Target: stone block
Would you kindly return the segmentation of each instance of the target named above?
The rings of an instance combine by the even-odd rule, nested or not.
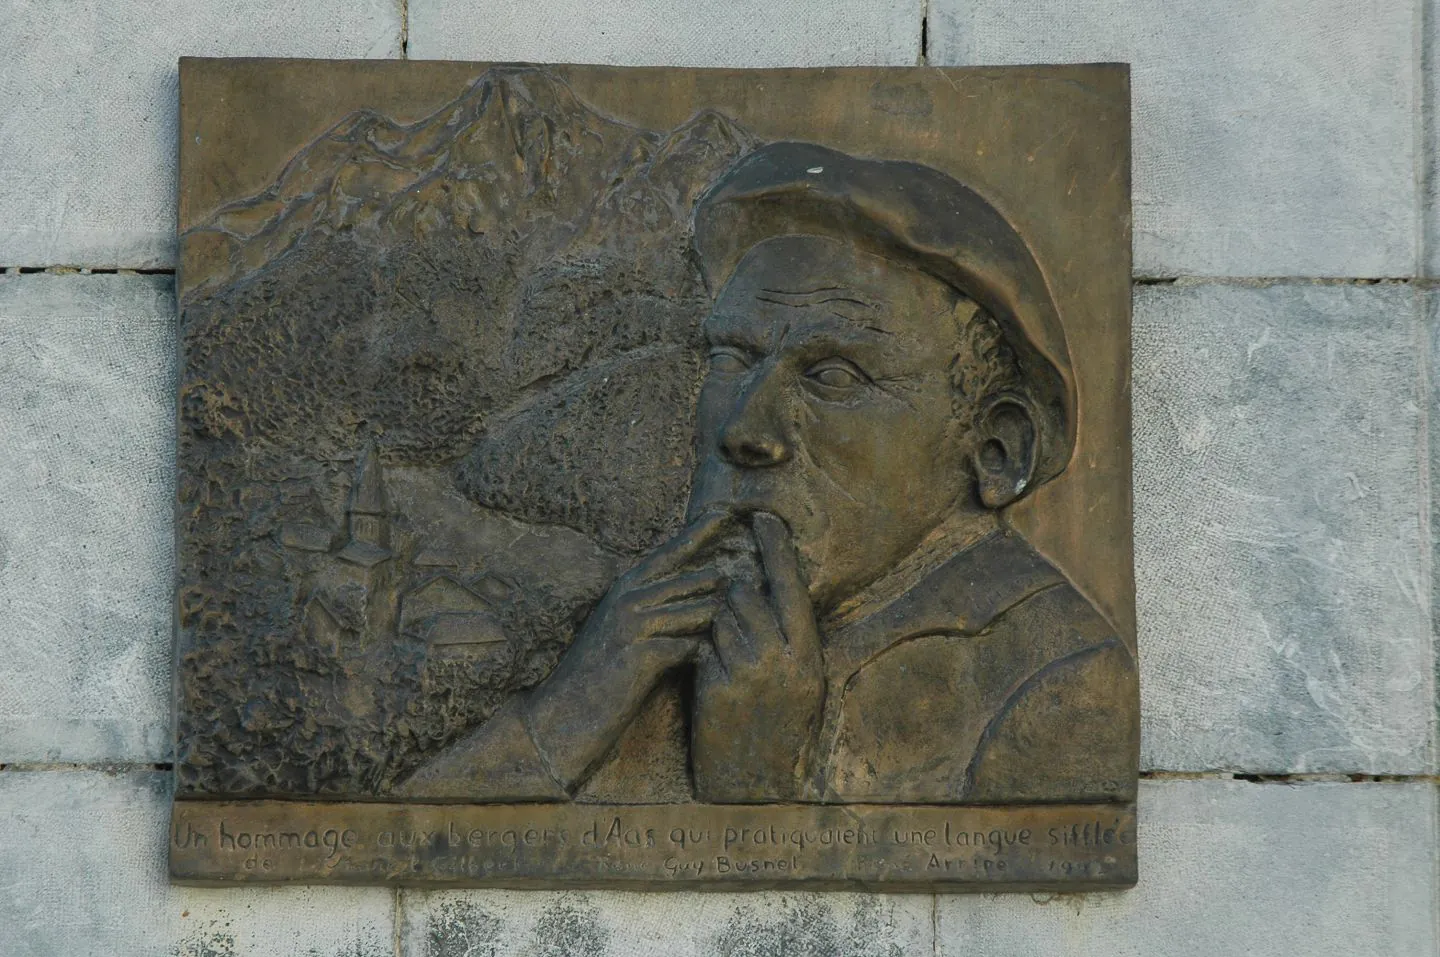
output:
[[[1423,36],[1422,65],[1426,87],[1423,124],[1425,136],[1421,170],[1423,231],[1421,241],[1421,274],[1430,278],[1440,278],[1440,108],[1436,108],[1440,100],[1440,0],[1415,0],[1423,4],[1422,20],[1428,27]]]
[[[1428,489],[1423,477],[1426,388],[1419,296],[1407,284],[1204,284],[1137,286],[1135,297],[1133,385],[1136,568],[1141,660],[1144,767],[1169,770],[1227,769],[1266,772],[1422,773],[1433,767],[1434,671],[1429,605]]]
[[[1315,784],[1296,786],[1217,781],[1167,781],[1142,784],[1139,840],[1141,875],[1138,887],[1121,893],[1065,896],[939,897],[937,955],[1042,954],[1052,957],[1208,957],[1218,954],[1304,955],[1308,957],[1418,957],[1436,954],[1435,791],[1429,784]]]
[[[1416,267],[1417,31],[1416,1],[1354,4],[1348,0],[1289,0],[1234,4],[1177,4],[1163,0],[1043,0],[1020,4],[994,0],[932,0],[929,7],[929,63],[948,65],[1121,61],[1133,64],[1135,267],[1137,275],[1308,276],[1410,276]]]
[[[0,896],[0,954],[75,957],[126,957],[157,954],[179,957],[392,957],[395,891],[383,888],[279,887],[182,888],[169,885],[165,861],[170,793],[168,775],[155,772],[112,774],[90,771],[0,771],[0,869],[5,890]]]
[[[164,761],[170,752],[170,666],[173,539],[175,340],[172,277],[18,275],[0,276],[0,594],[0,762]]]
[[[0,207],[0,266],[69,265],[142,268],[174,265],[178,61],[179,56],[391,57],[400,55],[401,17],[399,0],[249,0],[245,3],[197,2],[159,6],[141,0],[16,0],[7,4],[0,40],[0,104]]]
[[[1424,462],[1429,488],[1430,598],[1432,634],[1436,636],[1432,653],[1435,659],[1435,687],[1437,721],[1434,732],[1436,736],[1429,769],[1432,774],[1440,774],[1440,629],[1435,620],[1436,610],[1440,608],[1440,576],[1436,572],[1440,558],[1440,479],[1440,376],[1436,372],[1440,357],[1440,289],[1431,288],[1421,292],[1427,333],[1429,388],[1427,411],[1428,433],[1428,461]],[[1436,799],[1440,802],[1440,790]]]
[[[914,64],[920,52],[921,13],[914,0],[804,0],[783,3],[761,0],[676,5],[659,0],[563,0],[557,3],[534,4],[507,0],[409,0],[409,54],[411,58],[501,61],[535,61],[637,65],[760,67]]]
[[[479,954],[552,955],[559,957],[869,957],[933,953],[933,897],[921,895],[755,893],[653,894],[614,892],[518,892],[478,891],[402,892],[402,957],[468,957]]]

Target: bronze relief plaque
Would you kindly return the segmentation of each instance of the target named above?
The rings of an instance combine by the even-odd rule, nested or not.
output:
[[[181,63],[180,306],[176,801],[170,837],[171,876],[185,882],[279,881],[667,888],[1081,889],[1134,884],[1139,709],[1132,582],[1129,408],[1129,71],[1117,65],[987,69],[712,70],[407,62],[187,60]]]

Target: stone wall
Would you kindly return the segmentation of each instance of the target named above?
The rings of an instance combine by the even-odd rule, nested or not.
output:
[[[1439,344],[1440,208],[1436,192],[1437,0],[1025,0],[557,0],[187,0],[6,0],[0,22],[0,692],[0,955],[56,957],[342,957],[500,955],[1194,955],[1233,954],[1427,957],[1437,953],[1437,764],[1431,467],[1437,397],[1430,370]],[[543,60],[695,65],[983,64],[1118,60],[1134,63],[1136,556],[1144,694],[1141,885],[1126,893],[1058,897],[439,892],[320,888],[210,890],[169,887],[162,863],[168,804],[173,452],[176,59],[180,54]]]

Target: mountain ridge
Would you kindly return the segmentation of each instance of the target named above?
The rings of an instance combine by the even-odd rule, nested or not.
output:
[[[388,236],[419,236],[441,228],[477,235],[492,234],[523,244],[537,242],[552,254],[580,236],[590,243],[635,237],[606,221],[616,215],[640,228],[687,217],[699,190],[691,178],[696,159],[747,152],[756,141],[724,114],[704,109],[669,132],[649,131],[611,118],[580,100],[564,81],[540,67],[498,67],[487,70],[456,98],[413,124],[400,124],[369,108],[349,113],[290,157],[271,184],[255,195],[225,204],[182,235],[181,296],[187,299],[212,292],[265,266],[317,233],[331,235],[349,231],[381,241]]]

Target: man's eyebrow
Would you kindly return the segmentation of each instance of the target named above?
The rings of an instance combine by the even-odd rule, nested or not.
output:
[[[872,310],[880,308],[879,304],[868,299],[856,291],[838,286],[826,286],[808,290],[792,291],[764,288],[756,298],[762,301],[785,306],[800,307],[819,305],[829,303],[843,303],[855,305]]]
[[[831,314],[841,321],[837,323],[823,321],[819,323],[800,323],[787,328],[787,338],[797,340],[842,346],[884,343],[897,335],[893,332],[868,324],[857,324],[853,320],[838,314]]]

